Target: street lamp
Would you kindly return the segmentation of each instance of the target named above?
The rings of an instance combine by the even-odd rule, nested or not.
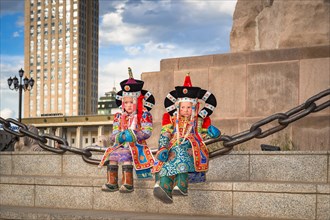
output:
[[[9,88],[12,90],[19,90],[19,122],[21,122],[21,118],[22,100],[22,90],[27,91],[27,90],[29,91],[33,88],[34,82],[33,78],[31,77],[29,80],[26,76],[23,80],[23,84],[22,82],[22,78],[24,74],[24,70],[22,68],[19,70],[19,74],[20,80],[15,76],[16,77],[12,78],[11,77],[7,80]]]

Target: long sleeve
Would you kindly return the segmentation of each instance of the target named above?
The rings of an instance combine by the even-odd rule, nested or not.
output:
[[[203,119],[199,117],[198,120],[198,131],[202,138],[202,139],[206,139],[209,138],[207,131],[208,127],[211,125],[211,121],[210,117],[207,117]]]
[[[172,122],[171,117],[168,112],[163,115],[162,126],[160,137],[158,142],[159,146],[159,149],[163,147],[167,148],[169,144],[170,139],[171,139],[174,128],[174,126]]]
[[[110,138],[112,142],[115,142],[116,140],[117,135],[120,133],[120,127],[121,113],[116,113],[114,117],[113,128],[113,130]]]
[[[135,134],[138,141],[145,140],[149,138],[151,136],[153,127],[153,121],[151,113],[150,113],[146,110],[145,110],[142,115],[140,122],[141,127],[140,130],[138,130],[134,131]]]
[[[199,119],[199,125],[201,124],[201,126],[199,126],[199,129],[198,131],[202,138],[203,139],[215,138],[219,137],[221,133],[220,130],[211,124],[211,119],[208,117],[207,116],[204,120],[200,118]]]

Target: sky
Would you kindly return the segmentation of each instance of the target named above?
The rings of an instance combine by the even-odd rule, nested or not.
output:
[[[119,90],[119,83],[128,77],[127,70],[131,66],[135,78],[140,80],[142,72],[152,72],[160,70],[160,60],[170,58],[196,56],[214,54],[221,54],[230,52],[230,33],[232,26],[232,18],[237,0],[99,0],[100,5],[99,34],[99,97],[104,96],[105,92],[111,91],[114,86]],[[18,91],[8,89],[7,79],[18,75],[18,70],[24,67],[24,0],[0,0],[0,116],[4,118],[18,118]]]

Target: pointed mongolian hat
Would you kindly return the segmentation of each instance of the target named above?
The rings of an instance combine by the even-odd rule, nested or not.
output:
[[[144,84],[144,82],[143,81],[134,79],[132,71],[130,67],[128,67],[128,71],[129,77],[128,79],[122,81],[120,84],[122,90],[119,91],[116,96],[116,103],[118,107],[121,107],[122,103],[122,98],[128,96],[128,97],[139,98],[140,96],[144,96],[143,97],[144,102],[143,103],[145,108],[149,111],[151,110],[155,103],[155,99],[151,92],[142,89]]]
[[[199,87],[196,87],[192,86],[192,85],[189,73],[188,73],[185,78],[183,86],[176,86],[174,90],[167,94],[167,95],[164,101],[164,105],[168,113],[173,116],[177,111],[177,107],[175,103],[178,102],[191,102],[195,104],[200,100],[204,101],[205,103],[204,107],[203,108],[198,114],[200,117],[204,118],[211,115],[216,107],[217,103],[215,96],[210,92]]]

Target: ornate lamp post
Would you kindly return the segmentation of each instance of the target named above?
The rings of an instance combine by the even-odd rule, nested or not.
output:
[[[21,118],[22,102],[22,90],[27,91],[27,90],[29,91],[33,88],[34,82],[33,78],[31,77],[29,80],[26,76],[23,80],[23,84],[22,81],[22,79],[24,74],[24,70],[21,68],[19,71],[19,75],[20,79],[18,80],[19,79],[15,76],[16,77],[12,78],[11,77],[7,80],[9,88],[12,90],[19,90],[19,122],[21,122]]]

